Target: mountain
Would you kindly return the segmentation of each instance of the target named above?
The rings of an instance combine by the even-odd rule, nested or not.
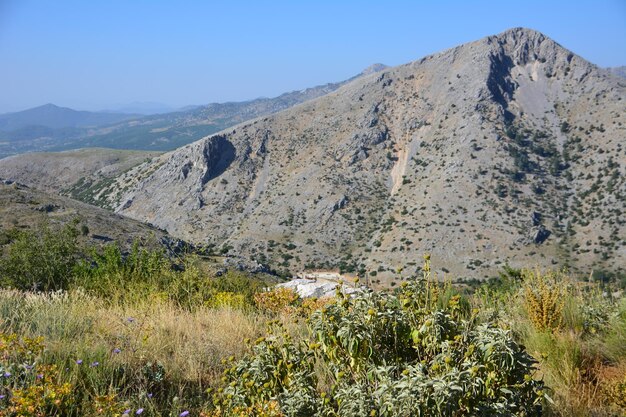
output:
[[[92,127],[115,123],[132,117],[132,115],[116,113],[102,113],[83,111],[77,111],[69,108],[61,107],[51,104],[45,105],[22,111],[13,113],[9,113],[0,115],[0,130],[7,132],[34,126],[52,129],[88,127]]]
[[[626,142],[625,81],[589,63],[542,34],[529,29],[517,28],[405,64],[351,80],[332,92],[271,115],[258,117],[137,165],[98,189],[96,204],[114,207],[118,213],[158,226],[185,240],[209,244],[249,261],[259,261],[293,271],[314,268],[338,268],[345,271],[358,271],[385,284],[417,270],[423,254],[431,253],[434,265],[447,265],[455,276],[474,278],[491,276],[507,263],[515,267],[532,264],[553,267],[559,265],[587,275],[591,270],[622,273],[626,264]]]
[[[58,151],[90,147],[158,151],[168,151],[195,141],[205,136],[250,119],[274,113],[329,93],[354,79],[369,73],[382,70],[385,66],[381,64],[375,64],[356,76],[342,82],[332,83],[283,94],[274,98],[263,98],[241,102],[215,103],[203,106],[189,106],[179,111],[142,117],[107,113],[78,112],[49,105],[23,112],[0,116],[0,158],[11,155],[29,152],[46,151]],[[87,125],[87,120],[96,120],[96,115],[101,115],[105,118],[117,117],[117,123],[102,127],[90,128],[80,127]],[[92,115],[91,119],[83,118],[79,124],[77,114]],[[6,117],[4,125],[1,117]],[[32,125],[36,119],[38,125]]]
[[[535,30],[518,28],[351,81],[332,93],[269,116],[235,126],[147,162],[118,177],[109,190],[109,204],[115,204],[119,213],[157,225],[182,238],[226,247],[243,256],[291,269],[338,266],[345,270],[369,271],[370,275],[390,279],[398,268],[414,271],[424,253],[431,253],[438,265],[457,265],[456,276],[485,277],[505,264],[567,265],[574,270],[606,269],[621,270],[626,263],[625,220],[626,201],[624,81],[609,75]]]

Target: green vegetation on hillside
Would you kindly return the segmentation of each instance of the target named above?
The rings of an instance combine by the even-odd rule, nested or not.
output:
[[[219,276],[205,272],[200,262],[192,257],[173,261],[136,245],[128,254],[112,245],[103,249],[83,250],[74,245],[79,233],[69,225],[65,228],[11,235],[0,260],[0,416],[295,416],[386,416],[495,415],[620,416],[626,411],[626,300],[606,282],[602,291],[598,284],[574,281],[563,273],[506,269],[502,276],[469,292],[457,289],[450,283],[437,282],[426,259],[422,276],[410,279],[393,291],[365,292],[350,299],[339,289],[336,297],[325,300],[302,300],[285,288],[266,292],[267,281],[245,273],[228,271]]]

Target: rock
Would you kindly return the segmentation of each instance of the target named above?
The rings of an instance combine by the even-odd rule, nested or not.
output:
[[[303,298],[318,298],[331,297],[335,295],[337,286],[342,285],[338,283],[325,280],[318,280],[302,278],[294,279],[285,283],[278,284],[277,287],[291,289]],[[345,294],[351,295],[359,293],[363,291],[361,288],[354,288],[343,284],[342,289]]]
[[[546,241],[551,234],[552,233],[543,226],[539,226],[535,228],[533,228],[532,240],[534,244],[541,244]]]
[[[133,200],[134,199],[130,198],[121,206],[121,210],[125,210],[131,207]]]
[[[333,207],[333,211],[336,211],[344,208],[347,204],[349,200],[348,199],[346,196],[341,196],[341,198],[335,203]]]
[[[540,222],[541,224],[542,217],[540,213],[535,211],[531,214],[531,218],[533,226],[539,226]]]
[[[167,251],[170,255],[181,255],[189,252],[195,250],[195,246],[194,245],[177,238],[173,238],[169,236],[163,236],[160,240],[161,245],[165,247]]]
[[[110,238],[110,237],[102,235],[92,234],[91,237],[93,239],[108,243],[114,241],[114,239]]]
[[[57,210],[61,207],[55,204],[44,204],[44,205],[37,207],[35,210],[42,212],[49,213]]]

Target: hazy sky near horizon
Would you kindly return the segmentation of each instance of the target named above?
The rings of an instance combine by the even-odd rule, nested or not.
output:
[[[69,1],[0,0],[0,112],[15,111],[48,103],[86,110],[112,109],[134,102],[156,102],[174,106],[245,100],[263,96],[271,97],[285,92],[349,78],[374,62],[399,65],[435,52],[518,26],[529,27],[540,31],[574,52],[602,67],[626,65],[626,0],[497,2],[493,1],[246,1],[151,1],[147,0]]]

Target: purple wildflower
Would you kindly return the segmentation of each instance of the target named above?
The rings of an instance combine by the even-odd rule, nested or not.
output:
[[[80,365],[84,362],[83,361],[82,359],[78,359],[77,361],[76,359],[76,364]]]
[[[95,367],[99,366],[99,362],[95,361],[89,366],[91,367]]]
[[[124,414],[128,415],[131,411],[131,409],[126,409],[123,414]]]
[[[11,377],[12,374],[10,372],[6,371],[4,374],[4,377],[9,378],[7,377]]]
[[[153,396],[153,394],[152,393],[148,393],[147,396],[148,398],[152,398]]]
[[[43,374],[38,374],[37,377],[37,379],[43,379],[44,374],[43,376]]]
[[[118,354],[121,353],[121,349],[117,348],[116,347],[113,351],[114,354]]]
[[[132,323],[136,320],[132,317],[128,317],[127,320],[129,323]],[[141,409],[142,411],[144,410],[142,409]]]
[[[0,399],[4,399],[6,396],[4,395],[0,395]]]
[[[139,408],[136,412],[135,414],[138,415],[142,414],[144,410],[143,408]]]
[[[181,413],[180,413],[179,417],[185,417],[189,415],[189,411],[186,410],[184,411]]]

